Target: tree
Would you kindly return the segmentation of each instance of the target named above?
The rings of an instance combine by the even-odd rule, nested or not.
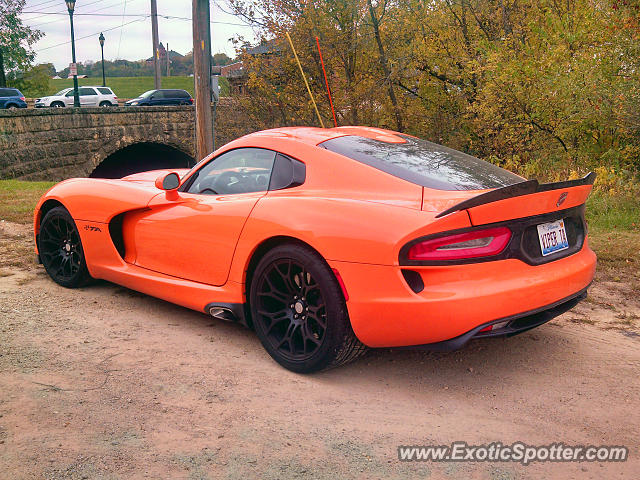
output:
[[[0,24],[0,47],[1,51],[0,60],[0,83],[5,77],[5,71],[9,80],[15,77],[17,72],[26,70],[32,63],[35,57],[35,53],[31,47],[37,41],[43,36],[42,32],[24,25],[19,17],[25,5],[26,0],[0,0],[0,17],[2,20]]]
[[[262,37],[280,45],[278,55],[250,55],[246,45],[238,45],[248,77],[249,98],[245,102],[258,121],[259,116],[277,124],[312,124],[317,121],[284,34],[289,32],[322,114],[329,118],[315,36],[320,38],[339,123],[372,125],[403,130],[490,160],[531,177],[552,180],[583,174],[595,168],[606,168],[622,176],[640,175],[640,0],[429,0],[230,0],[235,13],[250,21]]]

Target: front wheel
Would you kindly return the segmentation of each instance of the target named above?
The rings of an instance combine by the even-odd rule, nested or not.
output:
[[[51,105],[52,108],[63,108],[65,106],[63,102],[52,102]]]
[[[48,275],[59,285],[69,288],[79,287],[88,283],[91,278],[87,268],[85,258],[79,233],[75,223],[68,211],[63,207],[55,207],[46,213],[41,223],[38,239],[38,249],[42,263]]]
[[[276,361],[289,370],[300,373],[308,373],[348,363],[365,352],[366,348],[357,338],[352,330],[342,290],[329,266],[316,252],[305,246],[296,244],[288,244],[274,248],[263,257],[256,268],[250,288],[250,309],[256,333],[267,351]]]

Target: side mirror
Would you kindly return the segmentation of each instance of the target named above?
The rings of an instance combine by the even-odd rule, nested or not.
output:
[[[163,190],[165,190],[167,200],[176,200],[178,197],[177,190],[180,185],[180,179],[179,175],[175,172],[171,172],[160,176],[156,179],[155,184],[156,188]]]

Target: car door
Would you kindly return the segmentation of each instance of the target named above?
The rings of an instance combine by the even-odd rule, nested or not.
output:
[[[127,217],[124,224],[126,253],[125,260],[138,266],[172,276],[212,285],[222,285],[226,283],[238,238],[250,213],[255,205],[267,192],[276,153],[270,150],[255,148],[240,148],[223,153],[199,169],[183,186],[177,200],[168,200],[163,192],[150,201],[148,210]]]
[[[161,90],[159,90],[154,93],[151,96],[149,100],[149,105],[154,106],[164,105],[165,99],[165,92]]]
[[[64,102],[67,107],[73,107],[74,105],[74,90],[72,89],[64,95]]]
[[[88,87],[80,87],[79,89],[80,105],[83,107],[97,106],[98,95],[94,88]]]

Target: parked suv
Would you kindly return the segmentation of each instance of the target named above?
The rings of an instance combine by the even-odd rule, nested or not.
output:
[[[23,95],[18,89],[12,88],[0,88],[0,108],[4,109],[23,108],[27,108],[27,104]]]
[[[160,89],[158,90],[151,90],[144,93],[137,98],[125,102],[125,106],[152,106],[175,105],[193,105],[193,99],[187,91],[178,89]]]
[[[79,99],[81,107],[101,107],[118,106],[118,101],[117,97],[109,87],[82,86],[78,88]],[[53,95],[36,99],[35,104],[35,108],[54,107],[73,107],[74,103],[74,93],[73,88],[66,88]]]

